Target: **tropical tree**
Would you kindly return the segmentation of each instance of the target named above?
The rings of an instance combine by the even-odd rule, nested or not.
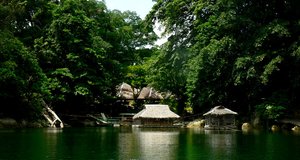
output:
[[[186,93],[186,84],[187,68],[186,64],[188,59],[188,50],[184,49],[185,48],[179,49],[175,49],[177,50],[173,52],[169,52],[167,48],[168,44],[165,44],[164,48],[157,50],[156,52],[147,63],[148,63],[148,68],[149,72],[147,78],[148,83],[152,86],[158,90],[167,94],[172,94],[166,97],[168,102],[172,103],[172,107],[180,114],[184,112],[184,108],[186,107],[187,98]]]
[[[41,115],[42,109],[41,100],[47,100],[49,96],[49,92],[47,86],[47,80],[45,75],[42,71],[38,64],[37,59],[34,54],[26,49],[23,44],[8,31],[4,30],[0,32],[0,88],[1,112],[5,116],[13,117],[17,119],[32,119],[37,118]]]
[[[40,64],[47,75],[51,83],[49,86],[52,92],[54,106],[65,106],[56,109],[66,109],[77,112],[88,111],[103,103],[108,105],[112,102],[115,95],[117,85],[124,81],[127,73],[128,66],[137,63],[138,59],[143,56],[143,53],[147,53],[145,47],[151,43],[150,39],[156,38],[153,33],[135,13],[131,12],[109,11],[103,2],[95,1],[75,0],[65,0],[55,5],[53,12],[53,20],[44,36],[36,40],[35,47],[35,51],[40,59]]]
[[[113,10],[110,15],[114,31],[113,41],[108,40],[114,47],[110,48],[109,52],[114,54],[118,60],[120,64],[123,75],[117,78],[130,85],[132,89],[138,91],[134,95],[134,100],[136,100],[142,88],[147,86],[148,84],[146,81],[147,71],[146,62],[149,57],[151,57],[155,49],[154,43],[157,38],[157,36],[154,32],[151,26],[149,26],[134,12],[127,11],[121,12],[117,10]]]
[[[13,0],[13,1],[0,1],[1,57],[1,99],[4,103],[4,113],[14,112],[14,108],[5,108],[8,106],[16,106],[19,110],[23,109],[30,113],[39,113],[42,105],[40,102],[42,99],[53,106],[57,110],[63,111],[66,110],[73,112],[88,112],[100,106],[110,105],[114,100],[117,85],[127,80],[134,85],[145,86],[144,80],[141,75],[145,75],[142,65],[145,58],[151,56],[152,52],[151,46],[155,40],[156,36],[150,27],[134,12],[122,12],[115,10],[111,11],[107,9],[103,1],[69,0],[62,1],[42,0]],[[138,73],[138,77],[130,76]],[[141,69],[133,69],[137,67]]]
[[[66,0],[58,4],[53,12],[53,16],[54,18],[50,25],[46,35],[36,41],[35,50],[40,58],[40,64],[46,73],[51,83],[49,86],[52,92],[55,105],[63,104],[68,106],[72,106],[75,111],[77,106],[94,105],[103,101],[103,98],[109,96],[108,90],[109,91],[111,84],[109,71],[107,70],[110,64],[109,60],[104,60],[107,58],[106,49],[112,46],[109,43],[105,42],[99,33],[102,28],[99,27],[97,19],[103,19],[107,16],[105,12],[105,6],[103,3],[94,1],[72,1]],[[83,110],[87,108],[78,107]]]
[[[51,12],[54,6],[55,1],[49,0],[13,0],[11,1],[2,1],[0,2],[7,10],[6,12],[10,14],[6,19],[2,19],[7,22],[7,25],[12,33],[22,42],[26,45],[24,46],[33,48],[35,38],[38,38],[44,34],[44,32],[52,20],[52,14]]]
[[[33,52],[31,51],[15,36],[18,29],[19,19],[19,13],[23,13],[24,9],[26,5],[20,1],[1,1],[0,4],[0,75],[0,93],[1,107],[0,112],[2,116],[6,116],[13,117],[17,119],[32,119],[37,118],[41,115],[42,109],[41,100],[49,100],[50,93],[47,86],[48,82],[46,77],[39,65],[37,58]]]
[[[176,55],[176,48],[184,48],[190,52],[183,52],[188,55],[189,59],[186,63],[189,67],[186,79],[186,89],[190,104],[194,107],[194,110],[205,110],[213,105],[220,104],[228,105],[245,112],[254,111],[254,106],[262,104],[266,102],[279,103],[278,101],[273,101],[275,96],[279,94],[287,95],[288,99],[282,98],[280,103],[287,101],[286,106],[295,106],[298,102],[297,98],[299,95],[297,82],[299,79],[299,75],[296,70],[299,70],[299,21],[300,13],[296,7],[300,3],[294,0],[282,1],[275,0],[259,1],[234,1],[218,0],[214,1],[210,0],[197,1],[189,0],[178,0],[172,1],[158,0],[151,13],[148,17],[148,22],[154,23],[158,21],[165,26],[165,33],[170,34],[169,42],[171,43],[168,51],[170,55]]]

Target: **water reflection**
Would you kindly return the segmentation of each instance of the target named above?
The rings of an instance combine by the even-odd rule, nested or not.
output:
[[[63,160],[71,159],[96,160],[102,159],[117,160],[122,159],[143,160],[162,159],[166,160],[181,159],[186,159],[190,160],[197,159],[213,160],[242,159],[251,160],[264,159],[268,160],[293,159],[300,157],[300,136],[291,134],[271,133],[266,132],[257,134],[244,134],[241,132],[207,131],[199,129],[157,129],[135,128],[122,128],[105,127],[101,128],[66,128],[61,130],[51,129],[36,129],[14,130],[0,130],[0,159],[13,160],[21,160],[25,159],[40,160],[54,160],[58,159]]]
[[[44,138],[45,136],[44,142],[43,142],[45,146],[44,145],[47,154],[45,154],[45,159],[54,159],[59,156],[58,154],[60,153],[58,149],[60,148],[57,146],[61,145],[59,143],[60,139],[59,138],[63,131],[63,129],[53,128],[47,128],[45,129],[44,130]]]
[[[174,159],[174,153],[176,153],[178,145],[178,140],[179,130],[169,129],[159,129],[135,128],[131,128],[126,132],[121,132],[119,135],[119,150],[120,158],[123,159]]]
[[[237,142],[236,132],[232,131],[205,131],[205,139],[206,143],[210,148],[210,159],[232,159],[236,158],[231,156],[236,155],[235,150],[236,152]]]

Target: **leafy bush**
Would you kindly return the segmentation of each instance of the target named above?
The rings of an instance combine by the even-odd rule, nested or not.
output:
[[[261,116],[266,119],[271,120],[276,120],[284,114],[284,112],[286,109],[284,106],[271,104],[265,103],[258,105],[254,108],[256,108],[256,112]]]

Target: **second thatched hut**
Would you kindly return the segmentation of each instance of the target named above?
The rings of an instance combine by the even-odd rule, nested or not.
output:
[[[168,105],[156,104],[146,104],[144,109],[138,113],[134,116],[133,117],[133,124],[136,125],[143,127],[172,127],[174,123],[175,120],[180,118],[181,117],[170,110]]]
[[[205,124],[204,128],[207,129],[214,129],[218,130],[223,129],[236,129],[235,121],[235,117],[237,114],[237,112],[235,112],[223,106],[216,106],[206,113],[202,115],[205,117]]]

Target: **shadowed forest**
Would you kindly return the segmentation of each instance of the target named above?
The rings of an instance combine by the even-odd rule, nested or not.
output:
[[[283,117],[298,117],[300,112],[300,13],[298,0],[186,0],[157,0],[151,11],[143,21],[134,11],[121,12],[117,10],[108,10],[104,1],[84,0],[0,0],[0,117],[11,117],[19,120],[23,119],[34,120],[42,118],[41,113],[46,104],[59,114],[83,114],[96,112],[123,111],[129,108],[118,103],[117,87],[124,82],[139,90],[148,85],[164,95],[169,95],[159,102],[168,104],[180,115],[201,114],[213,107],[221,104],[238,112],[241,116],[250,117],[255,114],[266,120],[276,120]],[[164,36],[168,37],[168,41],[160,46],[154,44],[160,37],[153,31],[156,26],[162,26]],[[146,101],[136,102],[130,108],[137,110]]]

